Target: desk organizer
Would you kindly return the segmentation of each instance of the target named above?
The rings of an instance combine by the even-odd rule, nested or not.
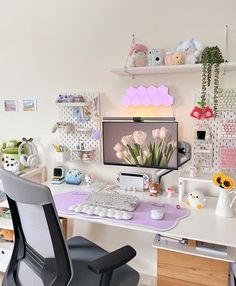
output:
[[[70,150],[70,160],[89,161],[100,161],[100,153],[101,148],[100,139],[93,136],[93,132],[100,132],[100,115],[99,96],[99,92],[79,92],[78,94],[84,98],[85,102],[58,103],[56,104],[59,109],[59,121],[69,123],[73,126],[73,130],[70,132],[66,132],[64,128],[59,129],[59,140],[61,145],[67,146]]]
[[[200,172],[205,172],[212,173],[221,171],[231,173],[236,173],[236,162],[235,164],[236,153],[236,89],[221,89],[219,94],[218,105],[218,117],[211,119],[205,119],[201,120],[201,124],[207,126],[210,130],[210,138],[212,146],[205,140],[194,140],[193,153],[193,164],[197,167]],[[213,106],[213,99],[212,94],[213,93],[209,92],[207,98],[209,98],[208,106]],[[197,152],[202,148],[198,149],[205,144],[205,152]],[[200,97],[200,93],[196,96],[197,102]],[[198,124],[200,120],[196,120],[195,123]]]
[[[158,203],[141,201],[135,210],[136,211],[131,212],[133,219],[129,220],[123,220],[121,221],[116,219],[104,218],[103,219],[112,221],[113,223],[119,222],[126,225],[142,227],[159,231],[166,231],[171,229],[175,227],[178,223],[178,221],[188,216],[189,214],[189,210],[185,208],[177,209],[176,207],[166,203]],[[67,215],[77,215],[78,217],[78,213],[69,210],[70,206],[78,204],[84,203],[89,194],[89,193],[74,191],[70,192],[56,195],[54,195],[54,199],[57,210],[59,213]],[[155,220],[150,217],[151,210],[156,208],[160,208],[165,214],[164,219],[160,220]],[[79,214],[80,215],[79,216],[91,219],[99,219],[100,217],[96,216],[92,216],[83,214]]]

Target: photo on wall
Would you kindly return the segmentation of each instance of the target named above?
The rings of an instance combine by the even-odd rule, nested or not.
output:
[[[4,100],[4,110],[7,112],[16,112],[17,110],[17,100],[12,99],[10,100]]]
[[[37,103],[36,99],[23,99],[22,101],[23,111],[30,111],[34,112],[37,111]]]

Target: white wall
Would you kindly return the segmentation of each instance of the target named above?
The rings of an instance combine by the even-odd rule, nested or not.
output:
[[[2,139],[28,137],[32,136],[40,143],[45,155],[45,159],[51,174],[51,168],[55,165],[51,144],[57,141],[58,135],[51,133],[51,127],[57,120],[57,109],[54,103],[56,96],[63,91],[74,91],[93,90],[102,92],[101,102],[102,116],[130,115],[120,106],[121,99],[126,89],[130,85],[166,84],[170,89],[170,93],[176,97],[176,115],[180,128],[180,138],[192,142],[192,133],[193,123],[189,116],[193,103],[194,93],[200,89],[201,83],[201,73],[142,76],[134,79],[117,77],[108,71],[113,67],[118,67],[124,65],[131,38],[132,32],[150,47],[162,47],[166,50],[172,50],[178,41],[188,39],[193,36],[207,45],[217,45],[224,50],[224,34],[225,24],[229,25],[230,29],[229,38],[229,60],[236,60],[234,52],[236,48],[236,33],[235,14],[236,4],[235,0],[221,1],[209,0],[189,1],[185,0],[177,1],[102,0],[98,1],[90,0],[43,0],[39,1],[25,0],[1,1],[0,18],[0,99],[13,99],[34,98],[38,99],[38,113],[27,112],[8,113],[0,111],[0,133]],[[155,274],[155,251],[150,247],[154,235],[104,227],[102,231],[100,226],[89,227],[84,225],[76,226],[74,234],[78,231],[91,237],[100,242],[105,242],[106,246],[111,249],[115,246],[122,245],[127,242],[132,244],[138,249],[138,255],[134,263],[141,272]],[[100,165],[82,165],[74,162],[72,165],[90,172],[113,183],[119,167],[107,167]],[[225,87],[235,87],[235,72],[230,72],[224,78],[222,82]],[[165,185],[177,185],[178,172],[174,172],[164,178]]]

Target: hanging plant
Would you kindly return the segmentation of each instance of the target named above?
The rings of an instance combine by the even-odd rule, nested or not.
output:
[[[207,88],[211,85],[212,73],[212,69],[214,65],[214,71],[215,77],[214,77],[213,98],[213,108],[215,117],[217,116],[218,106],[219,81],[219,74],[220,70],[219,68],[220,64],[224,62],[224,60],[221,52],[218,46],[214,46],[212,47],[206,47],[203,51],[201,57],[200,63],[202,63],[202,81],[201,98],[199,102],[198,103],[199,105],[202,109],[206,107],[206,98]]]

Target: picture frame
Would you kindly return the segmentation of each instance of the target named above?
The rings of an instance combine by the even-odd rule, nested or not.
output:
[[[22,108],[24,112],[29,112],[27,111],[36,112],[37,110],[37,100],[35,99],[22,99]]]
[[[16,112],[18,111],[18,107],[17,100],[13,99],[4,99],[3,102],[4,111],[7,112]]]

